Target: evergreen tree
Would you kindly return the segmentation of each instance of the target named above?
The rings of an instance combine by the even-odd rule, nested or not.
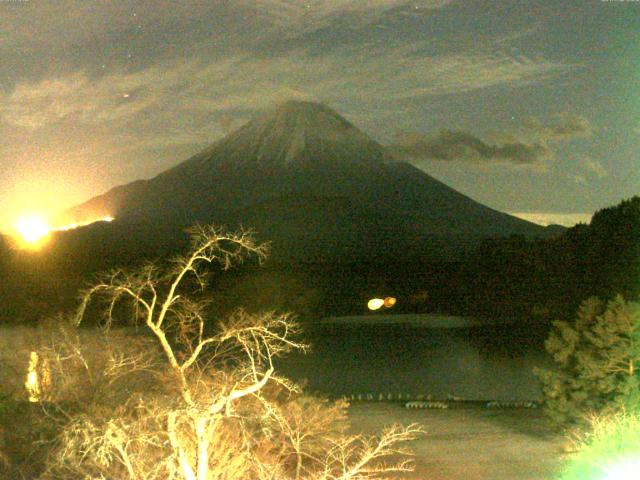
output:
[[[535,369],[542,384],[546,411],[552,420],[561,425],[581,423],[588,412],[601,412],[609,407],[638,404],[640,380],[638,370],[640,359],[640,304],[625,301],[619,294],[607,304],[596,298],[590,298],[581,304],[574,322],[555,321],[553,329],[545,344],[546,349],[552,356],[557,368],[553,370]]]

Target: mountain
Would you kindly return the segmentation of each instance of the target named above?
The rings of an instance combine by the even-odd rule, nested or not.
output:
[[[81,222],[110,214],[116,221],[99,227],[102,238],[112,232],[125,243],[137,238],[149,245],[167,245],[187,227],[197,222],[255,228],[260,239],[272,241],[275,260],[324,262],[370,260],[406,260],[455,257],[475,246],[484,238],[517,235],[540,237],[547,235],[545,228],[481,205],[411,165],[392,157],[386,149],[327,106],[311,102],[289,101],[258,117],[189,159],[149,180],[141,180],[115,188],[64,213],[65,221]]]

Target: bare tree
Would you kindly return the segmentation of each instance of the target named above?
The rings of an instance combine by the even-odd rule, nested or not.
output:
[[[225,270],[252,254],[262,260],[267,254],[267,246],[257,244],[249,231],[233,235],[209,226],[195,228],[190,253],[173,261],[168,269],[149,263],[133,271],[115,270],[84,292],[76,317],[78,325],[86,317],[91,301],[103,300],[106,328],[111,327],[121,303],[129,304],[135,320],[141,322],[158,342],[169,372],[154,371],[162,394],[140,395],[106,415],[103,406],[76,416],[64,430],[60,443],[43,478],[95,478],[203,480],[248,478],[341,480],[382,478],[384,474],[409,470],[406,459],[389,465],[378,463],[381,458],[406,453],[393,446],[414,437],[420,431],[415,425],[405,428],[395,427],[387,431],[377,440],[345,435],[343,427],[330,428],[329,423],[343,419],[343,405],[303,402],[298,385],[275,373],[274,359],[288,352],[308,348],[298,338],[299,326],[290,315],[268,312],[255,315],[239,309],[209,334],[205,323],[209,301],[194,294],[206,287],[206,264],[217,263]],[[138,368],[139,353],[117,358],[116,370],[126,371]]]

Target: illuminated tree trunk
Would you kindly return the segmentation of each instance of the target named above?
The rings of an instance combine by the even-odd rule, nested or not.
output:
[[[208,452],[210,435],[207,435],[207,418],[197,418],[195,421],[195,430],[197,442],[197,480],[207,480],[209,469],[209,456]]]

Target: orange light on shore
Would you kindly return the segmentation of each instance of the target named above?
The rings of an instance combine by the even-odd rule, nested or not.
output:
[[[386,297],[384,300],[384,306],[387,308],[389,308],[395,305],[397,301],[398,300],[394,297]]]
[[[368,301],[367,305],[368,309],[374,311],[379,309],[384,306],[385,308],[389,308],[393,307],[396,303],[397,299],[393,297],[385,297],[384,299],[378,298],[374,298]]]

